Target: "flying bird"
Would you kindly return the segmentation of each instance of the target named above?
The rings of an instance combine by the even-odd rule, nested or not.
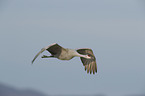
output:
[[[73,49],[65,48],[62,47],[56,43],[54,43],[41,49],[36,55],[32,61],[32,64],[39,55],[46,50],[52,54],[49,56],[44,55],[40,58],[57,58],[61,60],[69,60],[73,58],[74,57],[80,57],[80,58],[82,62],[85,67],[85,71],[86,69],[87,73],[91,73],[89,74],[93,73],[93,74],[97,73],[97,68],[96,59],[93,53],[92,49],[88,48]]]

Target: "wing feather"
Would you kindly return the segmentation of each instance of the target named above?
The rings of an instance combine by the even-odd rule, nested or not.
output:
[[[95,74],[95,64],[93,64],[93,74]]]
[[[90,68],[90,64],[89,64],[87,69],[87,73],[89,73]]]
[[[33,63],[38,56],[43,52],[46,50],[48,51],[53,55],[54,55],[61,52],[61,48],[63,48],[56,43],[54,43],[41,49],[36,55],[32,61],[32,65]]]
[[[86,70],[88,66],[89,65],[85,65],[85,72]]]
[[[43,48],[36,54],[36,55],[32,61],[32,65],[33,63],[38,56],[47,49]]]
[[[52,55],[60,54],[62,49],[64,48],[62,47],[56,43],[54,44],[53,45],[48,47],[49,48],[45,47],[48,48],[45,50],[49,51]]]
[[[86,69],[88,74],[90,72],[91,75],[92,71],[94,75],[96,71],[97,74],[97,68],[96,59],[93,53],[92,49],[86,48],[80,48],[82,49],[77,49],[77,52],[80,54],[85,55],[90,54],[92,57],[92,59],[88,59],[81,57],[80,58],[82,62],[85,67],[85,71]]]
[[[93,64],[91,62],[90,67],[90,75],[92,73],[93,69]]]

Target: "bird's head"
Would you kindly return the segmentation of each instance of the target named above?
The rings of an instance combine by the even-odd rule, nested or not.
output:
[[[94,56],[93,56],[90,54],[86,54],[86,58],[89,59],[95,59]]]

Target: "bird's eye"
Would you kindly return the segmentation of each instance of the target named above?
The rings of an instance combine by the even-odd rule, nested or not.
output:
[[[89,57],[92,57],[90,56],[92,55],[88,54]]]

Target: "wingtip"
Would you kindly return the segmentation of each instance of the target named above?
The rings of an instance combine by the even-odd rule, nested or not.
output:
[[[31,65],[33,65],[34,60],[33,62],[32,60]]]
[[[59,43],[53,43],[50,45],[54,45]]]
[[[94,73],[93,74],[93,75],[97,74],[97,70],[93,71],[94,70],[90,70],[90,74]],[[87,73],[89,73],[88,71]]]
[[[34,63],[35,59],[34,58],[31,62],[31,65]]]

